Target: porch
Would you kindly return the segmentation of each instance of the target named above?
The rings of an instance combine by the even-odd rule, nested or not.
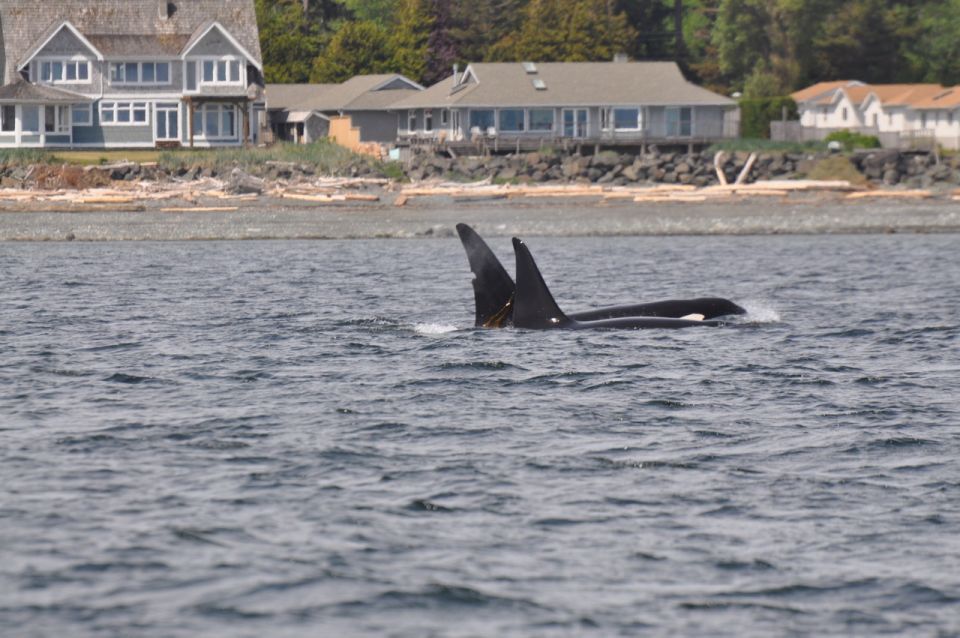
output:
[[[92,99],[78,94],[50,87],[34,85],[19,79],[0,88],[0,147],[11,148],[70,148],[73,144],[73,127],[78,124],[89,124],[92,117],[91,105]]]

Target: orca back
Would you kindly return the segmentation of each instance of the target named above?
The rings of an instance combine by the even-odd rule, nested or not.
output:
[[[512,321],[513,302],[516,286],[495,255],[486,243],[470,226],[460,223],[456,227],[467,256],[471,270],[474,275],[473,283],[475,302],[475,326],[480,327],[501,327],[508,324]]]

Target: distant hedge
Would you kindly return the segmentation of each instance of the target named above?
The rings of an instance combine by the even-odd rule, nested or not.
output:
[[[781,97],[742,99],[738,102],[741,110],[741,128],[740,135],[744,138],[759,138],[768,139],[770,135],[770,122],[782,119],[783,107],[787,109],[787,119],[792,120],[798,117],[797,105],[791,97]]]
[[[825,139],[826,142],[836,141],[842,143],[846,151],[851,151],[857,148],[868,149],[881,147],[881,143],[877,137],[858,133],[847,130],[831,132]]]

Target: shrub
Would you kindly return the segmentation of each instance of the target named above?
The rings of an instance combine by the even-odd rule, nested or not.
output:
[[[881,148],[880,140],[876,136],[865,135],[847,130],[835,131],[829,134],[825,139],[826,142],[836,141],[842,143],[846,151],[851,151],[857,148],[869,149],[870,148]]]
[[[791,97],[783,97],[759,98],[744,98],[739,101],[741,112],[741,128],[740,133],[742,138],[757,138],[770,139],[770,122],[781,119],[783,115],[783,108],[787,109],[787,119],[795,119],[798,113],[796,103]]]

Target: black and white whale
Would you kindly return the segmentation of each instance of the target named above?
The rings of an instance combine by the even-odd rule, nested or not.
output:
[[[467,255],[471,270],[474,275],[473,285],[475,300],[475,326],[480,327],[502,327],[514,324],[514,310],[517,286],[487,244],[469,225],[457,224],[457,230]],[[703,298],[671,300],[608,307],[566,314],[569,319],[580,322],[633,317],[654,317],[680,319],[684,317],[699,316],[707,320],[722,316],[747,313],[744,308],[724,298],[707,297]]]
[[[655,316],[619,316],[591,320],[575,319],[565,314],[559,307],[544,281],[540,271],[526,245],[517,238],[512,238],[516,259],[516,291],[513,304],[513,325],[518,328],[533,329],[594,329],[598,328],[617,329],[682,328],[722,325],[723,321]]]

